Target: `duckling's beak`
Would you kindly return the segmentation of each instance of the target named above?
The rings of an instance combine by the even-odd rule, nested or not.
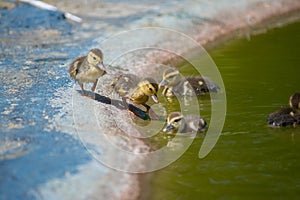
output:
[[[163,130],[163,132],[168,132],[172,130],[173,129],[175,128],[170,124],[168,124]]]
[[[99,66],[101,70],[105,71],[104,75],[106,72],[106,68],[103,63],[103,61],[102,61]]]
[[[159,83],[159,88],[163,87],[167,85],[167,81],[163,80]]]
[[[158,99],[156,94],[155,94],[151,96],[153,100],[155,103],[159,103]]]

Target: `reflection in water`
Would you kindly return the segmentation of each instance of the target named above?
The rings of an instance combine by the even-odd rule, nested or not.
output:
[[[152,182],[152,199],[238,199],[249,198],[253,199],[264,198],[298,198],[300,175],[299,169],[300,165],[300,127],[272,128],[267,126],[266,115],[287,104],[288,97],[295,92],[300,92],[299,78],[300,70],[300,39],[299,35],[300,29],[300,22],[283,28],[270,31],[266,34],[251,37],[250,41],[242,39],[225,44],[211,51],[211,55],[218,66],[225,84],[228,103],[228,108],[226,120],[222,135],[213,151],[203,160],[198,159],[197,154],[203,140],[202,138],[196,138],[192,145],[181,158],[169,166],[155,173]],[[201,116],[209,120],[210,114],[210,103],[209,96],[199,96]],[[184,74],[194,74],[188,64],[179,68]],[[171,111],[177,111],[170,102],[167,108]],[[179,145],[175,142],[168,144],[175,147]]]

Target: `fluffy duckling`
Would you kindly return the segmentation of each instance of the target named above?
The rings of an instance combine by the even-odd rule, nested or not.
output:
[[[159,88],[164,87],[164,89],[162,93],[163,95],[169,97],[177,95],[180,96],[186,96],[201,95],[210,92],[217,92],[220,88],[208,78],[199,76],[189,77],[184,78],[179,72],[178,70],[174,69],[167,69],[163,74],[163,80],[159,83]]]
[[[121,96],[123,101],[128,109],[128,105],[126,101],[128,99],[134,103],[135,104],[139,105],[143,105],[147,110],[148,113],[150,109],[150,106],[146,104],[150,96],[153,100],[156,104],[157,103],[159,102],[157,97],[158,85],[156,81],[154,79],[150,78],[141,79],[137,76],[132,74],[122,74],[113,81],[111,85],[116,92]]]
[[[292,95],[291,95],[289,99],[289,103],[290,107],[285,107],[278,110],[272,113],[267,116],[267,121],[268,125],[273,126],[282,126],[282,127],[291,125],[295,126],[300,124],[300,93],[296,93]]]
[[[178,133],[176,132],[183,133],[198,133],[204,131],[207,126],[205,119],[198,115],[188,115],[184,116],[179,112],[173,112],[169,114],[167,118],[167,124],[165,128],[164,127],[163,132],[174,133]]]
[[[106,70],[104,65],[103,64],[103,54],[101,50],[97,48],[94,48],[89,51],[87,56],[82,56],[75,59],[70,65],[68,70],[71,78],[79,83],[82,91],[82,95],[87,96],[84,89],[83,84],[86,83],[93,83],[91,90],[94,92],[97,85],[98,79],[100,77],[105,74],[106,74]]]
[[[300,93],[294,93],[294,94],[290,96],[289,100],[289,104],[291,108],[299,110],[300,108]]]

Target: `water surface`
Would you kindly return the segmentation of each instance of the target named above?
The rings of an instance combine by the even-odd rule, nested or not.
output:
[[[227,113],[225,125],[221,137],[212,152],[205,158],[201,160],[197,157],[203,138],[197,138],[185,154],[178,160],[162,170],[155,172],[152,180],[151,199],[259,199],[294,199],[299,198],[300,184],[300,127],[272,128],[267,126],[266,115],[287,104],[291,94],[300,90],[299,78],[300,70],[300,39],[299,35],[300,29],[300,22],[282,28],[273,30],[261,35],[253,36],[248,40],[244,38],[227,43],[214,49],[209,52],[220,70],[226,88],[227,100]],[[206,97],[200,97],[204,106],[202,115],[209,117],[209,112],[206,112],[210,105]],[[191,68],[187,65],[180,69],[188,74]]]

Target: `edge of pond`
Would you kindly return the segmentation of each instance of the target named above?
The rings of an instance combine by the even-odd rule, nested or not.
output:
[[[231,40],[244,37],[251,41],[251,35],[256,35],[265,33],[269,30],[276,28],[280,28],[289,24],[296,22],[300,20],[300,2],[289,0],[285,6],[281,7],[278,5],[271,11],[267,11],[262,8],[257,9],[256,5],[257,6],[261,6],[260,4],[247,6],[245,13],[240,12],[232,18],[225,19],[228,20],[226,24],[217,25],[213,23],[209,22],[203,26],[205,29],[197,35],[191,35],[192,38],[206,49],[211,49],[215,47]],[[176,66],[179,66],[183,64],[182,59],[176,59],[176,57],[164,57],[157,54],[156,60],[158,60],[165,64],[169,64],[171,63]],[[222,19],[226,15],[228,10],[224,9],[224,13],[218,15],[213,17],[216,21]],[[193,55],[193,49],[185,49],[184,54]],[[244,19],[248,19],[255,16],[255,21],[250,23]],[[203,35],[202,32],[206,32]]]
[[[224,29],[217,28],[212,24],[212,26],[207,26],[208,31],[207,31],[206,35],[196,35],[194,36],[195,40],[201,44],[206,49],[211,49],[226,42],[239,38],[246,37],[250,39],[251,35],[256,35],[265,33],[269,30],[276,28],[280,28],[289,24],[294,23],[300,20],[300,2],[293,1],[293,3],[282,8],[278,7],[272,12],[265,12],[263,9],[251,10],[254,7],[248,7],[248,11],[257,16],[256,22],[250,25],[240,20],[236,26],[229,26]],[[151,186],[149,185],[151,180],[151,173],[145,174],[139,174],[138,178],[140,189],[140,194],[139,199],[149,199],[151,192]],[[180,59],[176,59],[176,57],[168,57],[160,56],[158,59],[156,56],[156,60],[158,60],[165,64],[173,63],[173,65],[180,66],[185,62]],[[188,49],[185,53],[189,54],[193,54],[193,49]],[[249,13],[243,13],[240,19],[246,16]],[[236,22],[236,19],[232,18],[232,22]],[[223,17],[220,15],[215,18]],[[205,36],[206,36],[210,39],[205,39]],[[215,32],[216,29],[219,30]]]

